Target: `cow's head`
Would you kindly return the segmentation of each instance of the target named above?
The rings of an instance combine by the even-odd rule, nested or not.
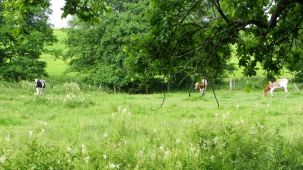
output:
[[[268,92],[270,91],[273,84],[270,80],[269,82],[270,83],[266,85],[264,90],[263,91],[263,95],[264,97],[267,96]]]

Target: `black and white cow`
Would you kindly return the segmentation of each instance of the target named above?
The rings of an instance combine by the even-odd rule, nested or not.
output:
[[[35,95],[43,95],[44,93],[44,89],[45,91],[46,84],[45,80],[43,80],[35,79],[35,85],[36,91]]]

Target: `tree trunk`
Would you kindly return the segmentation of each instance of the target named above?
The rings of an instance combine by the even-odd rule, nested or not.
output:
[[[229,90],[233,90],[233,80],[234,79],[230,78],[229,83]]]
[[[113,85],[113,92],[116,93],[116,87],[117,86]]]
[[[145,84],[145,93],[148,94],[149,93],[148,88],[147,84],[146,86]]]
[[[170,83],[167,83],[167,90],[169,93],[170,89]]]

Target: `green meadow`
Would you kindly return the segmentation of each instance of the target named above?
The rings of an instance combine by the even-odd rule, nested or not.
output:
[[[217,107],[214,97],[210,91],[202,98],[197,92],[189,98],[187,92],[176,92],[166,94],[166,99],[162,108],[158,109],[163,99],[163,94],[136,95],[122,94],[108,94],[92,87],[70,83],[49,82],[44,96],[34,96],[33,82],[23,82],[16,84],[2,82],[0,88],[0,116],[0,168],[5,169],[302,169],[303,140],[303,119],[302,92],[291,91],[290,97],[286,98],[282,92],[276,93],[274,97],[263,98],[260,91],[245,92],[240,90],[235,91],[219,90],[217,92],[221,107]]]
[[[215,90],[220,104],[219,109],[210,87],[203,98],[198,92],[192,93],[190,98],[186,91],[166,92],[164,105],[160,108],[163,98],[162,93],[132,95],[124,93],[108,93],[77,80],[74,73],[64,73],[68,66],[63,60],[45,54],[41,59],[47,62],[47,70],[50,76],[47,80],[46,90],[44,96],[34,96],[34,82],[24,81],[18,83],[0,82],[0,169],[240,169],[303,169],[303,92],[290,84],[289,95],[286,99],[282,90],[278,90],[273,97],[262,97],[262,89],[251,86],[240,88],[232,91],[228,90],[228,86]],[[65,36],[59,31],[54,32],[60,37]],[[63,48],[59,40],[58,48]],[[64,78],[67,74],[68,79]]]

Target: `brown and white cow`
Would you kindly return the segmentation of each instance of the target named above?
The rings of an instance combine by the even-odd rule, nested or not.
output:
[[[284,78],[282,79],[278,79],[274,82],[269,81],[269,84],[265,86],[265,89],[263,91],[263,95],[264,97],[267,96],[268,92],[272,93],[271,94],[271,96],[273,96],[273,92],[274,90],[279,88],[283,88],[285,93],[285,97],[287,97],[288,93],[287,84],[288,86],[288,79]]]
[[[206,95],[205,94],[206,89],[208,84],[206,79],[202,79],[202,81],[200,82],[196,82],[195,85],[195,89],[200,91],[201,95],[202,96]]]

